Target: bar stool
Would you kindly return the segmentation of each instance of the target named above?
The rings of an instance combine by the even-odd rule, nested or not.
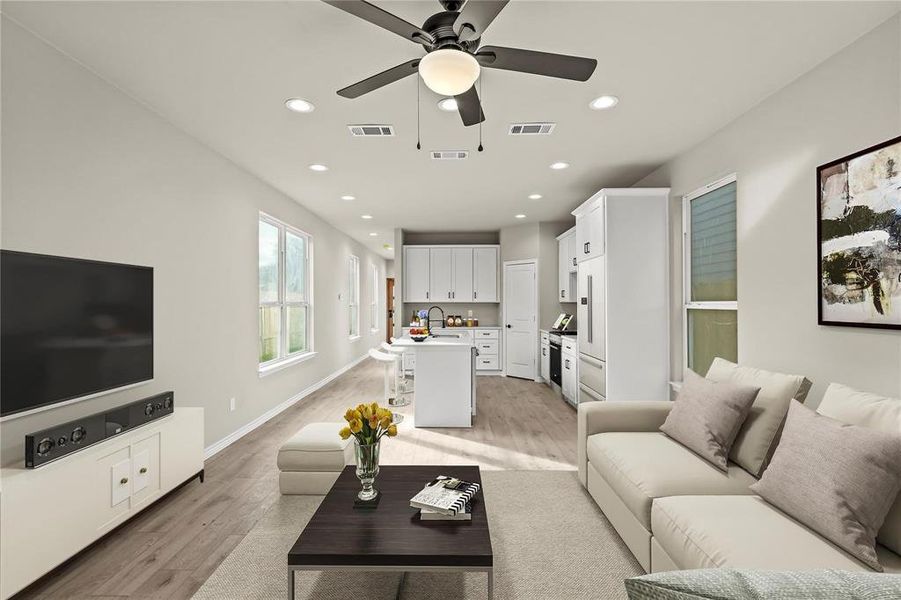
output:
[[[413,392],[412,381],[407,380],[403,364],[404,362],[404,350],[393,346],[385,342],[381,342],[381,347],[384,351],[396,359],[394,370],[395,376],[394,381],[395,397],[392,406],[407,406],[411,402],[403,396]]]
[[[391,380],[395,376],[391,371],[392,367],[396,365],[396,359],[393,353],[389,354],[373,348],[368,351],[370,357],[384,365],[384,392],[383,399],[388,407],[396,407],[395,398],[391,394]],[[394,414],[394,422],[399,425],[403,420],[403,415]],[[395,388],[395,397],[397,394]]]

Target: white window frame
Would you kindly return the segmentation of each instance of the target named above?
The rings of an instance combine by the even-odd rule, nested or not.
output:
[[[360,258],[351,254],[348,258],[348,284],[347,301],[349,333],[349,340],[355,340],[360,339]],[[351,318],[354,314],[353,307],[356,307],[355,317]]]
[[[372,282],[370,306],[371,333],[377,333],[380,328],[380,301],[380,285],[379,287],[380,272],[378,266],[374,262],[371,266]]]
[[[684,195],[682,201],[682,222],[683,236],[682,251],[683,281],[682,342],[683,368],[688,369],[689,353],[689,333],[688,316],[689,310],[727,310],[738,311],[738,301],[692,301],[691,296],[691,215],[690,211],[691,201],[737,181],[737,174],[733,173]]]
[[[315,356],[313,326],[314,321],[313,296],[313,249],[314,243],[313,236],[270,215],[260,212],[258,222],[264,222],[277,228],[279,236],[278,267],[278,300],[274,302],[259,302],[258,308],[276,306],[280,307],[279,350],[279,357],[263,363],[258,363],[258,372],[261,377],[309,359]],[[286,302],[286,278],[285,274],[286,260],[286,232],[305,239],[306,248],[304,266],[304,278],[305,300],[300,302]],[[306,308],[306,322],[307,350],[287,353],[288,342],[287,308],[301,306]],[[259,361],[260,325],[258,315],[257,357]],[[259,237],[256,251],[259,253]]]

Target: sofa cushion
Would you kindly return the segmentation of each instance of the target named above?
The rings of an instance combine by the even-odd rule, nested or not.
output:
[[[792,519],[759,497],[746,496],[678,496],[657,499],[653,504],[651,521],[654,538],[679,567],[685,569],[722,567],[755,569],[796,570],[816,569],[869,570],[867,566],[803,525]],[[886,572],[901,573],[901,557],[882,546],[877,546],[877,555]]]
[[[353,451],[349,440],[342,440],[338,434],[343,425],[339,423],[313,423],[305,426],[280,447],[277,458],[277,466],[282,471],[341,471],[345,465],[353,463]]]
[[[816,531],[877,570],[881,569],[875,554],[876,536],[901,488],[901,434],[884,432],[841,422],[819,414],[792,400],[779,447],[762,478],[751,489],[784,512]]]
[[[684,373],[683,384],[673,407],[660,430],[721,470],[726,472],[730,448],[758,393],[760,388],[727,382],[714,382],[698,375],[687,368]]]
[[[760,476],[775,447],[791,399],[795,399],[803,403],[812,383],[803,376],[778,373],[749,367],[740,366],[721,358],[715,358],[708,371],[706,377],[714,381],[735,383],[758,387],[760,391],[732,446],[729,458],[756,477]]]
[[[765,571],[724,569],[700,569],[659,573],[626,579],[624,583],[629,600],[722,600],[728,598],[777,598],[781,600],[824,600],[876,598],[886,599],[896,597],[901,589],[901,575],[888,575],[864,572],[827,569],[808,571]]]
[[[865,392],[861,392],[840,384],[832,383],[827,389],[823,399],[816,412],[846,423],[893,433],[901,433],[901,399],[881,396]],[[877,536],[877,541],[901,555],[901,494],[898,495]]]
[[[638,520],[650,531],[651,521],[651,504],[654,499],[673,495],[730,494],[751,494],[748,487],[756,480],[734,464],[729,465],[728,471],[724,473],[683,446],[659,432],[609,432],[588,436],[587,449],[589,462],[607,482]]]

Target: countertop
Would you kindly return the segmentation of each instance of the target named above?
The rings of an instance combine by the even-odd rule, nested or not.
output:
[[[421,342],[417,342],[412,339],[407,334],[393,341],[393,346],[404,347],[409,347],[415,349],[433,347],[462,346],[469,347],[473,347],[473,342],[469,335],[464,338],[440,337],[430,337]]]
[[[460,326],[432,328],[439,331],[446,331],[461,330],[468,331],[486,329],[502,329],[502,326],[496,325],[479,325],[481,326],[468,327]],[[403,326],[402,329],[407,330],[411,328],[411,326]]]

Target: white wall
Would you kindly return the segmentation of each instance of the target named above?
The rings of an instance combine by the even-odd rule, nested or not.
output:
[[[370,264],[380,268],[380,299],[383,308],[385,261],[291,200],[174,127],[155,114],[4,18],[2,22],[2,242],[9,249],[147,265],[155,268],[155,381],[137,388],[2,423],[2,464],[21,459],[25,433],[169,389],[175,390],[177,404],[206,408],[206,443],[210,445],[361,356],[384,337],[384,310],[380,310],[381,333],[369,334]],[[314,312],[316,357],[263,378],[257,374],[257,212],[264,211],[314,235]],[[361,341],[348,341],[346,309],[337,297],[345,297],[347,256],[352,253],[361,258]],[[227,410],[230,397],[238,399],[235,413]]]
[[[775,94],[707,140],[640,181],[635,186],[672,186],[673,195],[673,325],[673,373],[682,372],[681,286],[681,196],[729,173],[738,173],[738,329],[739,361],[748,365],[804,374],[815,383],[809,399],[816,406],[829,382],[839,382],[879,393],[901,396],[901,332],[817,326],[816,166],[901,134],[901,20],[896,16]]]

